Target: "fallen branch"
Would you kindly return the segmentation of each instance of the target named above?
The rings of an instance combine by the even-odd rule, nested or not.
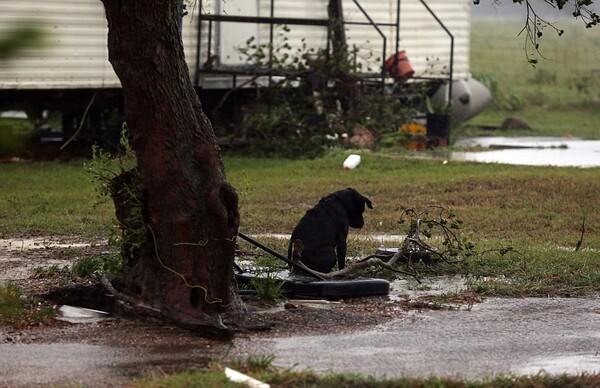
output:
[[[387,256],[379,255],[371,255],[351,264],[340,270],[327,273],[316,272],[325,279],[331,279],[343,277],[357,270],[375,266],[378,266],[395,272],[413,277],[420,285],[421,281],[414,272],[403,271],[393,267],[393,265],[402,255],[401,250],[393,255],[391,259],[387,262],[383,261],[382,258],[387,258]]]
[[[455,230],[460,229],[461,221],[457,219],[453,212],[441,206],[433,205],[420,212],[409,208],[404,208],[404,214],[410,217],[411,221],[409,230],[397,252],[393,254],[376,254],[368,256],[353,263],[342,269],[328,273],[314,272],[324,279],[331,279],[344,277],[357,270],[372,267],[380,267],[401,274],[413,277],[417,282],[421,283],[416,270],[411,267],[413,259],[420,260],[428,264],[437,260],[441,260],[449,264],[454,264],[462,262],[462,260],[452,260],[448,258],[462,255],[466,257],[472,254],[473,245],[466,241],[461,240]],[[423,241],[422,236],[431,237],[434,232],[441,233],[445,250],[441,250]],[[399,262],[406,263],[410,271],[402,270],[395,267]],[[301,253],[298,261],[301,265]],[[431,212],[435,213],[430,217]]]

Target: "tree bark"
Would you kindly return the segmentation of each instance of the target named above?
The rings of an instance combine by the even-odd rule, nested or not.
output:
[[[328,13],[329,27],[333,51],[335,55],[344,55],[347,50],[347,44],[345,32],[342,1],[340,0],[329,0],[328,7]]]
[[[210,123],[202,111],[201,105],[190,80],[178,24],[180,10],[177,0],[101,0],[105,8],[108,25],[108,43],[109,59],[122,85],[125,102],[125,115],[131,144],[137,158],[139,176],[144,190],[143,194],[145,237],[133,256],[128,259],[125,292],[189,326],[210,327],[215,315],[226,310],[231,302],[235,241],[239,224],[238,199],[236,192],[227,182],[217,143]],[[208,328],[205,334],[214,336],[214,330]],[[122,217],[126,212],[116,206]]]

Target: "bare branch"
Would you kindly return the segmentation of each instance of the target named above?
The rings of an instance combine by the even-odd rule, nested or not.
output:
[[[349,265],[343,269],[336,271],[328,273],[318,273],[322,276],[327,279],[332,279],[336,278],[343,277],[357,270],[362,269],[369,267],[378,266],[385,268],[394,272],[410,276],[414,278],[418,283],[421,283],[415,273],[399,270],[395,268],[388,262],[383,261],[379,256],[375,255],[371,255],[356,262]],[[393,256],[398,256],[401,254],[398,252]]]

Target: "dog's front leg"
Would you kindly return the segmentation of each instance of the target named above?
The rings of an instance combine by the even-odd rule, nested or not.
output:
[[[347,243],[346,241],[347,235],[342,235],[338,237],[338,239],[336,249],[337,256],[338,262],[338,269],[340,270],[344,268],[345,266],[345,261],[347,249]]]

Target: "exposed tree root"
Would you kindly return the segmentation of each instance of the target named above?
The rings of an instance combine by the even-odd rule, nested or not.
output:
[[[163,307],[151,306],[137,299],[116,290],[111,283],[106,277],[96,274],[95,277],[104,287],[111,296],[119,303],[121,308],[130,314],[164,320],[177,326],[190,331],[198,333],[205,337],[218,340],[223,340],[227,341],[232,339],[235,332],[224,325],[218,313],[214,317],[206,316],[206,319],[194,318],[175,312]]]

